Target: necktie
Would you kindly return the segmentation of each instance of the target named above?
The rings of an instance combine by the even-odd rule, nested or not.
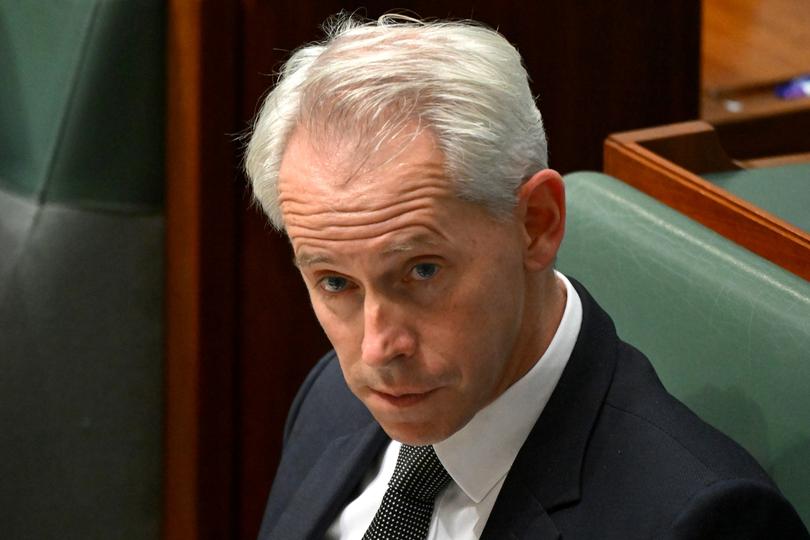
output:
[[[433,511],[434,501],[439,492],[446,486],[451,478],[442,465],[432,446],[410,446],[402,444],[394,472],[380,506],[362,540],[424,540],[427,536]]]

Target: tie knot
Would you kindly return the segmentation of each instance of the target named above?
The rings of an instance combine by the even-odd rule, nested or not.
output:
[[[403,444],[400,450],[394,472],[389,487],[400,492],[410,498],[431,503],[442,489],[446,486],[451,478],[440,461],[432,446],[411,446]]]

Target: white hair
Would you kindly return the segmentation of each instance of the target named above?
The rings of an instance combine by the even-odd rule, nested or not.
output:
[[[410,123],[431,131],[444,155],[447,176],[454,181],[459,198],[483,205],[498,217],[507,217],[515,206],[517,187],[534,173],[547,167],[547,146],[541,116],[529,89],[527,74],[516,49],[499,33],[474,22],[424,22],[400,15],[387,15],[374,22],[361,22],[350,16],[339,15],[326,23],[327,38],[323,42],[305,46],[296,51],[283,67],[277,84],[265,100],[248,144],[245,163],[254,193],[273,225],[280,230],[284,225],[278,201],[278,175],[286,145],[298,126],[304,126],[309,134],[319,133],[322,140],[354,140],[367,153],[395,137]]]

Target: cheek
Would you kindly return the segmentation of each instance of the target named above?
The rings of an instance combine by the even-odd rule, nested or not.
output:
[[[356,393],[360,381],[359,364],[360,352],[358,343],[350,325],[346,324],[330,310],[315,308],[316,315],[327,337],[337,354],[341,370],[347,384],[352,391]]]
[[[517,309],[513,298],[506,300],[500,295],[482,294],[480,289],[458,291],[458,301],[450,301],[437,311],[429,324],[424,325],[421,334],[424,357],[427,362],[440,362],[444,365],[435,368],[456,373],[462,380],[463,385],[485,386],[499,375],[493,367],[503,362],[503,358],[509,354],[516,334]]]
[[[473,377],[477,380],[468,383],[485,386],[499,378],[503,367],[509,361],[516,343],[523,317],[523,277],[519,262],[511,265],[498,265],[491,271],[479,271],[453,296],[458,299],[449,306],[451,311],[444,319],[453,322],[446,328],[445,339],[454,344],[452,353],[459,358],[458,362],[467,379]]]
[[[351,320],[342,317],[323,302],[311,298],[314,313],[331,344],[339,354],[341,361],[355,357],[355,348],[359,348],[358,344],[357,334],[352,325]]]

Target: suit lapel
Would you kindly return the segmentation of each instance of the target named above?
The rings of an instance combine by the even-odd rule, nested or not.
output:
[[[483,533],[481,539],[524,538],[551,540],[561,535],[550,516],[558,507],[579,501],[582,467],[589,439],[613,377],[616,361],[618,341],[612,322],[578,282],[571,280],[582,301],[583,319],[577,342],[566,367],[549,401],[520,451],[505,481]]]
[[[299,512],[284,512],[276,525],[270,532],[268,538],[282,538],[290,540],[316,538],[322,537],[329,526],[336,517],[338,512],[345,504],[388,438],[376,422],[371,422],[368,426],[355,432],[336,439],[324,448],[323,452],[287,505],[288,509],[297,509]]]
[[[537,499],[535,493],[525,484],[521,482],[514,482],[508,486],[506,482],[498,498],[481,537],[481,540],[526,539],[530,538],[534,540],[553,540],[559,538],[560,534],[556,526]]]

